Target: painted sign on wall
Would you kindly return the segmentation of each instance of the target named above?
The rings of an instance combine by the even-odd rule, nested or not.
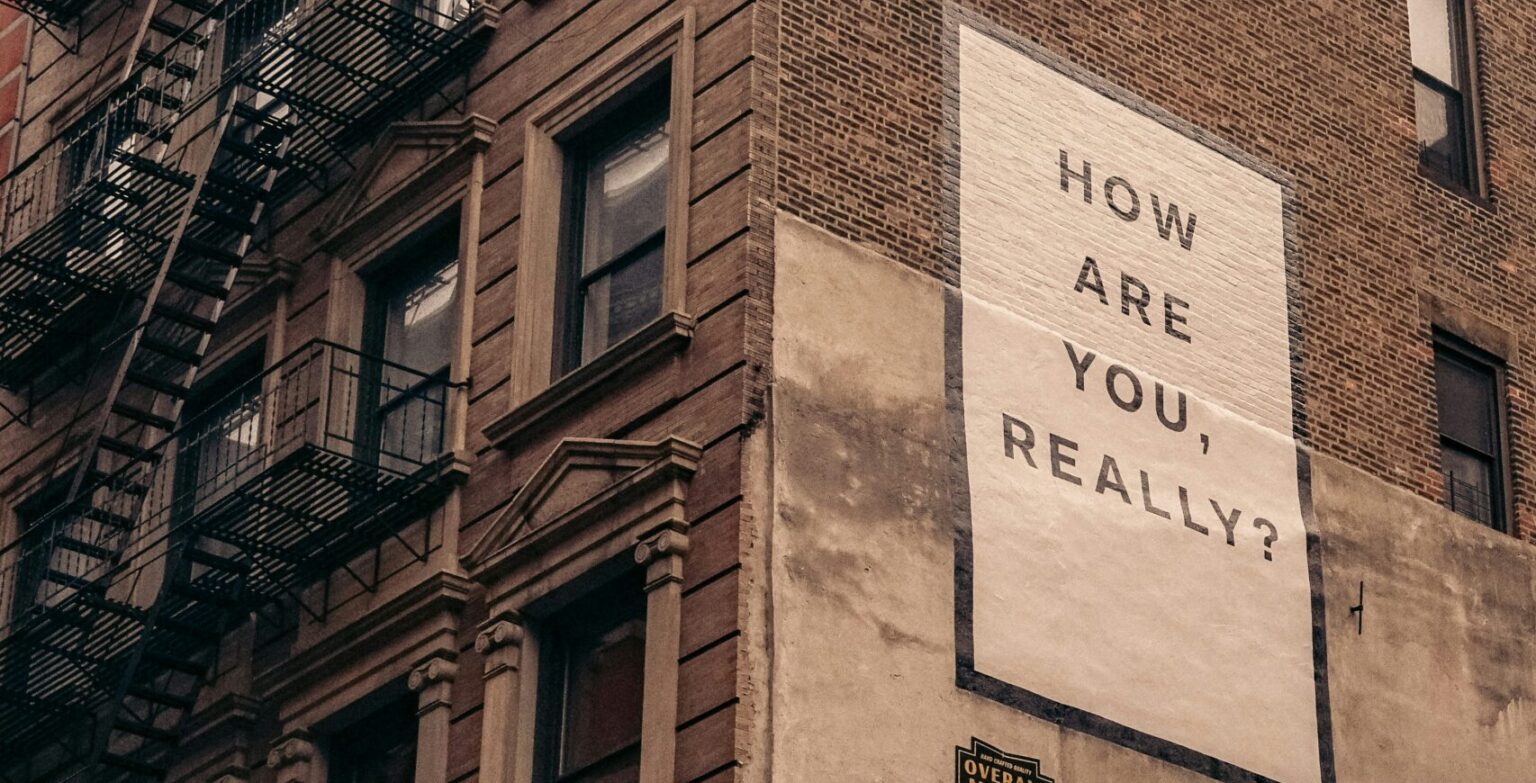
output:
[[[1096,84],[1033,49],[963,25],[959,32],[955,105],[960,163],[956,209],[960,287],[950,301],[948,350],[961,494],[957,610],[961,685],[1006,703],[1225,780],[1317,781],[1328,777],[1325,698],[1314,641],[1313,584],[1318,577],[1308,544],[1293,418],[1292,322],[1285,186],[1255,164],[1132,98]]]

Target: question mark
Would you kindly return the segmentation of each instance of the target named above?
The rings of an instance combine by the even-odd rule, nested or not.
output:
[[[1264,554],[1266,561],[1273,561],[1273,554],[1271,550],[1272,545],[1278,538],[1278,531],[1274,524],[1268,520],[1263,518],[1257,518],[1252,521],[1255,528],[1267,528],[1268,534],[1264,540],[1266,550]]]

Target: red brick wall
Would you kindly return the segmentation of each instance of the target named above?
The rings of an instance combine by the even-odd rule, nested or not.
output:
[[[17,10],[8,6],[0,6],[0,177],[10,171],[16,149],[25,73],[25,58],[28,46],[29,20]]]
[[[1521,338],[1536,303],[1536,282],[1527,272],[1536,257],[1536,125],[1536,70],[1526,43],[1536,31],[1536,6],[1514,0],[1479,0],[1475,6],[1483,116],[1492,193],[1485,207],[1454,194],[1418,174],[1406,2],[1253,3],[1246,0],[1029,0],[969,0],[961,6],[1007,27],[1289,173],[1296,187],[1296,236],[1302,261],[1303,354],[1310,446],[1434,500],[1441,497],[1429,319],[1420,313],[1422,295],[1439,297]],[[781,0],[776,206],[937,277],[953,278],[942,262],[943,84],[943,3],[933,0],[880,3],[833,0]],[[1515,519],[1521,536],[1536,542],[1536,367],[1519,352],[1510,364],[1509,393]]]

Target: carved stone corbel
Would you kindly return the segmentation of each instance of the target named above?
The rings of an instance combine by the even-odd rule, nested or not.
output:
[[[452,685],[458,670],[458,663],[447,655],[440,653],[418,665],[408,676],[407,686],[418,695],[418,735],[415,783],[446,783],[448,771],[448,752],[452,702],[451,697]]]
[[[522,645],[525,634],[521,619],[517,614],[508,612],[493,616],[481,625],[481,631],[475,641],[475,649],[484,659],[484,705],[482,711],[482,754],[479,778],[482,783],[510,783],[515,765],[515,752],[518,745],[517,726]]]
[[[634,550],[635,562],[645,569],[645,590],[647,594],[645,665],[646,686],[643,697],[643,728],[639,779],[641,783],[670,783],[674,776],[681,625],[681,611],[684,555],[689,551],[689,541],[685,531],[668,527],[641,541]]]
[[[645,591],[650,592],[666,584],[681,583],[683,556],[688,552],[690,545],[686,533],[671,529],[662,531],[651,538],[637,544],[634,554],[635,562],[646,569]]]
[[[267,757],[267,766],[275,770],[275,783],[312,783],[310,773],[317,755],[317,750],[306,731],[298,731],[287,734],[275,741]]]

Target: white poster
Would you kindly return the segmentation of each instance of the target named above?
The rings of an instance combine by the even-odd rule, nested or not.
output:
[[[950,404],[964,448],[963,479],[970,514],[961,526],[961,683],[986,695],[1224,780],[1323,780],[1312,582],[1295,443],[1284,185],[1129,98],[1089,85],[1033,52],[962,24],[958,44],[958,301],[951,305],[950,368],[959,378]]]

